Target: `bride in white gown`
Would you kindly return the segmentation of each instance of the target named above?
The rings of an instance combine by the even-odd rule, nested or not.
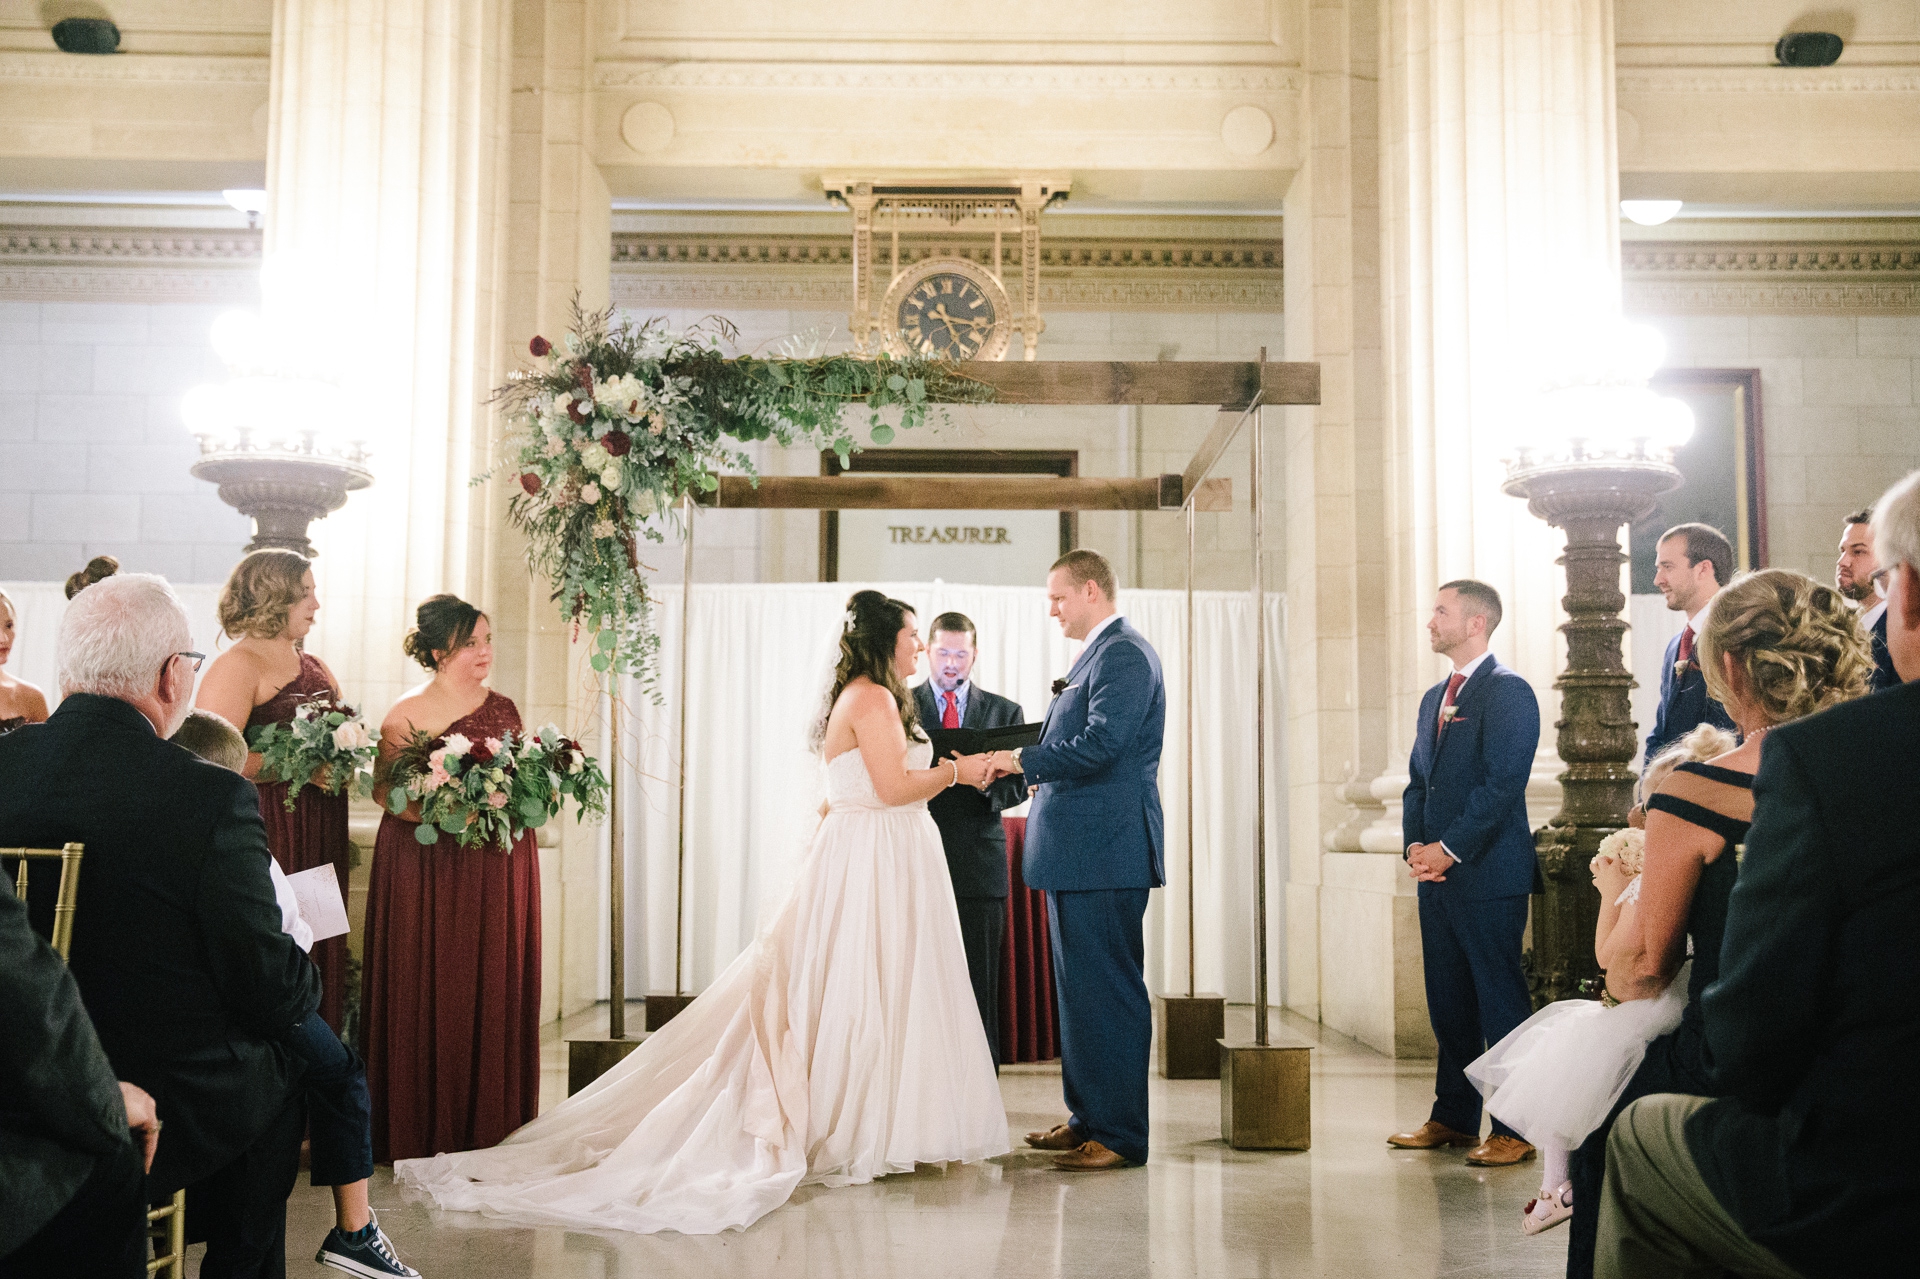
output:
[[[805,1184],[852,1185],[927,1163],[981,1160],[1009,1150],[1008,1123],[972,990],[942,844],[925,802],[947,786],[988,780],[986,756],[930,763],[932,747],[920,738],[902,679],[913,672],[921,648],[910,608],[871,590],[851,598],[827,715],[814,736],[827,761],[828,799],[797,881],[772,923],[699,998],[601,1079],[492,1148],[398,1162],[395,1180],[427,1191],[441,1206],[524,1221],[599,1229],[704,1234],[751,1225]]]

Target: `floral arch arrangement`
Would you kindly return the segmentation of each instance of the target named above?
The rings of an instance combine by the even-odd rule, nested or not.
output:
[[[768,439],[832,450],[845,459],[859,448],[843,412],[855,404],[866,408],[869,439],[885,446],[896,433],[885,417],[895,410],[900,430],[923,425],[931,405],[987,402],[993,389],[938,360],[841,355],[768,359],[726,356],[721,348],[737,336],[732,325],[714,316],[684,331],[672,331],[658,318],[637,325],[606,311],[584,313],[575,301],[572,329],[558,346],[537,335],[530,344],[534,367],[516,372],[492,396],[508,414],[507,467],[517,476],[509,517],[528,537],[528,566],[547,579],[564,617],[595,637],[595,670],[631,674],[650,686],[659,644],[640,540],[665,541],[652,516],[671,514],[687,494],[714,491],[723,469],[758,474],[743,446]]]

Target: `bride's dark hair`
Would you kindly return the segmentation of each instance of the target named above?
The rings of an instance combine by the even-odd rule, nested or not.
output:
[[[810,741],[816,751],[824,741],[827,721],[841,693],[853,679],[862,675],[888,690],[899,707],[901,721],[909,740],[926,740],[919,729],[915,702],[894,669],[893,660],[899,634],[915,611],[911,605],[871,590],[857,591],[848,601],[833,680]]]

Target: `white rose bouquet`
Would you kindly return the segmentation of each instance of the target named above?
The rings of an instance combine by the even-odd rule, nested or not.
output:
[[[328,794],[342,794],[350,789],[364,796],[371,791],[371,769],[379,738],[356,709],[322,692],[300,703],[291,722],[259,726],[251,735],[251,748],[263,756],[259,778],[287,784],[285,808],[292,812],[299,792],[309,784]]]

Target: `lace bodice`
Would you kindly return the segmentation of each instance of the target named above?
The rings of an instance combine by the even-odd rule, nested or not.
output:
[[[891,810],[896,811],[925,810],[926,802],[897,806],[886,805],[878,797],[860,751],[857,747],[841,753],[826,764],[827,797],[832,810]],[[930,742],[909,742],[904,765],[908,770],[923,769],[930,765],[933,749]]]

